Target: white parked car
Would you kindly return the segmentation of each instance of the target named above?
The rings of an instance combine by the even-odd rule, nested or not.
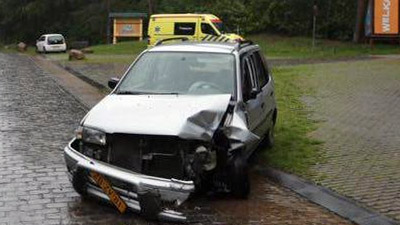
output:
[[[45,53],[50,52],[66,52],[67,48],[66,41],[65,43],[65,38],[60,34],[46,34],[42,36],[37,40],[36,44],[37,52],[41,52]]]

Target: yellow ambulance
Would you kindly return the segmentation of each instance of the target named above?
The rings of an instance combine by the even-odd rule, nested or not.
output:
[[[210,14],[155,14],[150,17],[148,31],[148,45],[153,46],[157,41],[169,38],[185,37],[192,41],[202,41],[225,42],[234,42],[238,40],[243,40],[243,38],[236,34],[228,34],[224,32],[224,26],[221,20],[214,15]]]

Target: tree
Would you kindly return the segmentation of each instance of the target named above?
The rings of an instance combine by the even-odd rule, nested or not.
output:
[[[366,1],[364,0],[358,0],[357,11],[356,19],[356,23],[353,41],[357,43],[361,42],[364,37],[363,30],[364,32],[364,22],[366,10]]]

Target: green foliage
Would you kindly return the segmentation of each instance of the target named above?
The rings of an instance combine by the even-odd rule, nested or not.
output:
[[[105,42],[106,36],[108,1],[110,2],[110,12],[148,12],[148,0],[13,0],[0,0],[0,37],[4,42],[23,41],[33,43],[38,36],[43,33],[63,33],[70,41],[77,40],[88,40],[93,44]],[[185,13],[189,12],[210,13],[219,16],[232,31],[236,32],[239,27],[242,34],[265,32],[307,36],[311,34],[314,1],[306,0],[152,0],[155,5],[156,13]],[[319,11],[317,27],[317,32],[320,37],[339,39],[350,39],[353,31],[356,6],[356,1],[340,0],[316,0],[319,7]]]

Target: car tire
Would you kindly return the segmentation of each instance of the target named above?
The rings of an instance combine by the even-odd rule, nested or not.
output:
[[[271,121],[271,123],[270,127],[267,132],[265,136],[263,145],[268,148],[272,148],[274,146],[275,138],[274,133],[275,127],[277,116],[277,111],[275,110],[273,117]]]
[[[274,123],[272,126],[267,132],[265,139],[265,146],[268,148],[272,148],[274,145],[274,126],[275,128]]]
[[[84,169],[79,169],[73,173],[72,176],[72,180],[71,182],[74,189],[81,197],[85,198],[88,196],[87,193],[87,175]]]
[[[246,199],[248,196],[250,192],[250,183],[248,171],[248,167],[246,159],[240,154],[234,157],[230,170],[231,180],[230,185],[231,193],[234,197],[242,199]]]

